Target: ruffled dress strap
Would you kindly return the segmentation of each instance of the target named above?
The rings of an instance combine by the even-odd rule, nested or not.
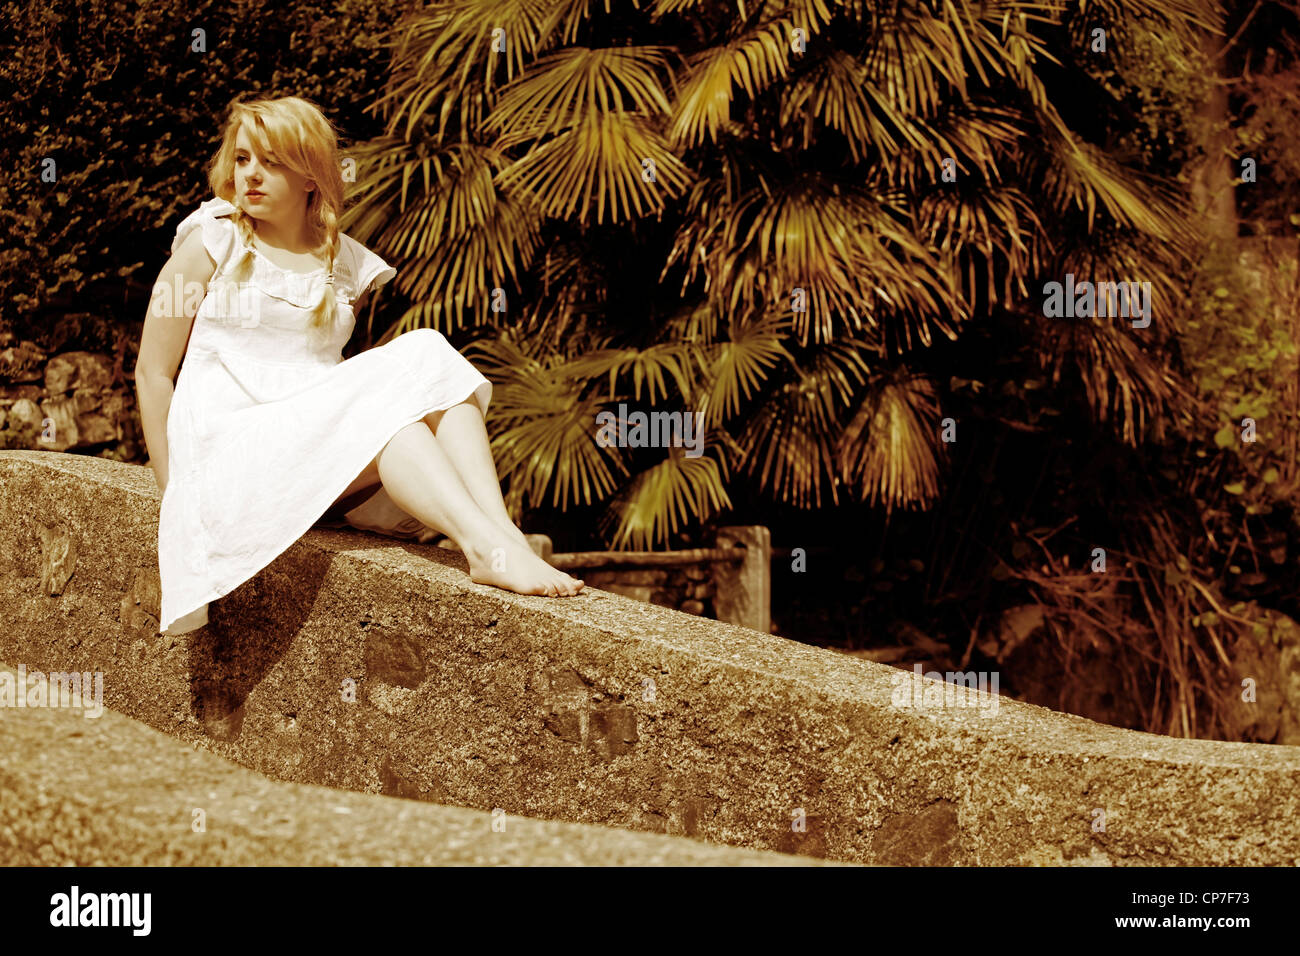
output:
[[[218,274],[229,261],[238,244],[237,230],[229,217],[235,210],[234,205],[218,196],[202,203],[178,225],[171,249],[173,255],[187,236],[196,229],[201,229],[204,247],[216,264]]]
[[[367,289],[380,287],[395,277],[397,270],[378,255],[346,234],[341,234],[340,262],[335,271],[336,284],[341,295],[350,303],[355,302]]]
[[[173,255],[189,233],[201,228],[205,248],[217,265],[215,274],[219,275],[229,266],[247,253],[249,249],[230,217],[237,207],[218,196],[204,202],[178,225],[171,249]],[[367,289],[380,287],[395,277],[397,270],[361,243],[344,234],[340,234],[340,248],[334,267],[335,290],[348,304],[355,303]],[[268,295],[288,302],[300,308],[311,308],[319,299],[320,287],[326,278],[327,270],[323,269],[308,273],[300,273],[277,266],[253,249],[252,284]]]

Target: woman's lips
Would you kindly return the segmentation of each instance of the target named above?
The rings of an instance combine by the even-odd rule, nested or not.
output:
[[[245,198],[251,200],[259,200],[264,198],[264,194],[250,191],[245,193]]]

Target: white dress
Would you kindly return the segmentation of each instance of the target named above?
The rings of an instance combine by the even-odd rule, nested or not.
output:
[[[390,281],[397,271],[352,237],[341,235],[334,280],[339,314],[332,332],[312,336],[306,323],[326,281],[326,269],[303,274],[277,266],[255,249],[251,280],[236,290],[228,277],[246,246],[229,216],[235,206],[214,197],[181,221],[171,251],[194,229],[201,229],[204,246],[218,266],[195,318],[167,419],[168,479],[161,504],[158,541],[162,634],[179,635],[208,623],[208,603],[227,594],[271,563],[316,523],[401,428],[472,397],[486,415],[493,386],[437,331],[419,328],[344,361],[340,355],[354,328],[353,304],[364,289]]]

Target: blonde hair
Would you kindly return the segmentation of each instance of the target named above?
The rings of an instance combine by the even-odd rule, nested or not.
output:
[[[341,242],[338,221],[343,206],[344,188],[338,153],[338,136],[335,128],[316,105],[302,98],[289,96],[276,99],[261,99],[242,102],[237,98],[230,105],[221,143],[209,166],[209,183],[215,195],[237,206],[231,218],[244,241],[244,251],[232,270],[233,281],[245,282],[252,276],[253,256],[253,219],[236,203],[234,177],[237,135],[243,126],[262,157],[281,164],[314,182],[316,188],[310,192],[307,209],[308,226],[313,229],[313,236],[324,236],[315,249],[324,248],[328,269],[322,297],[309,316],[309,329],[320,331],[333,327],[338,312],[334,287],[334,267]]]

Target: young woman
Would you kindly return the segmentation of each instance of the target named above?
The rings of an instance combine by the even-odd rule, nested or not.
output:
[[[354,310],[367,291],[392,279],[397,270],[337,228],[344,193],[335,130],[314,105],[297,97],[234,103],[208,177],[214,196],[181,221],[146,317],[135,377],[146,442],[163,497],[159,522],[162,633],[179,635],[208,623],[208,602],[227,594],[265,567],[322,518],[337,517],[356,527],[425,540],[435,529],[453,538],[467,558],[472,580],[525,594],[576,595],[584,584],[537,558],[504,507],[484,425],[492,385],[436,331],[420,328],[342,362],[340,354],[354,327]]]

